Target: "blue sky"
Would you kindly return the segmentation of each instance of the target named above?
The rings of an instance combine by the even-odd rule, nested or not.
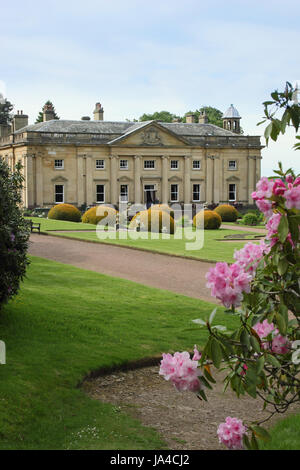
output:
[[[84,115],[91,115],[96,101],[103,103],[105,120],[121,120],[137,118],[145,112],[149,113],[159,110],[167,110],[179,115],[204,105],[209,105],[225,111],[232,102],[242,115],[242,126],[246,134],[262,135],[264,126],[256,127],[263,114],[262,101],[268,99],[271,91],[283,88],[285,81],[300,80],[299,53],[300,36],[299,27],[300,1],[291,0],[287,3],[275,0],[231,0],[223,1],[179,0],[124,1],[114,0],[56,1],[17,0],[2,4],[0,38],[1,50],[0,73],[0,89],[16,108],[29,114],[32,124],[46,99],[52,100],[59,116],[65,119],[79,119]],[[300,173],[300,152],[293,152],[294,135],[292,131],[263,151],[262,174],[269,175],[279,159],[287,166],[292,166]]]

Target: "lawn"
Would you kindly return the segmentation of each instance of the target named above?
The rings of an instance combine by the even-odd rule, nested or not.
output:
[[[46,232],[46,231],[55,230],[53,231],[60,230],[91,230],[95,229],[96,226],[89,224],[82,223],[78,222],[72,222],[60,220],[56,220],[37,217],[25,217],[26,220],[31,220],[35,223],[40,223],[41,225],[41,231]]]
[[[116,449],[156,449],[165,448],[156,431],[144,427],[112,405],[87,398],[78,385],[88,372],[101,368],[110,368],[148,357],[161,356],[162,352],[191,349],[195,343],[201,348],[207,334],[190,321],[196,318],[205,318],[215,306],[195,299],[88,271],[44,259],[32,257],[26,280],[23,284],[19,295],[0,312],[0,339],[5,341],[7,350],[6,365],[0,366],[0,414],[1,420],[0,449]],[[225,316],[220,306],[217,321],[231,328],[235,325],[236,317]]]

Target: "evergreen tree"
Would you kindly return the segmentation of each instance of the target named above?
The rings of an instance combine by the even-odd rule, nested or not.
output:
[[[2,95],[0,95],[0,125],[8,125],[12,120],[12,116],[11,112],[13,108],[13,105],[7,100],[2,97]]]
[[[143,114],[139,119],[139,121],[143,121],[158,120],[164,122],[172,122],[173,120],[174,119],[179,117],[167,111],[161,111],[159,112],[155,112],[152,114]]]
[[[60,119],[56,113],[53,103],[49,100],[47,100],[44,106],[52,106],[54,113],[54,119],[58,120]],[[44,110],[40,111],[36,120],[35,123],[38,123],[43,122],[43,111]]]

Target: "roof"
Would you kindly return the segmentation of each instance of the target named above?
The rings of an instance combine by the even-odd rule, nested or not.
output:
[[[46,133],[73,133],[84,134],[112,134],[119,137],[124,137],[152,123],[156,123],[167,130],[181,137],[188,136],[236,136],[236,134],[230,131],[211,124],[187,123],[170,123],[153,121],[131,122],[101,121],[88,121],[82,120],[78,121],[70,120],[51,120],[24,127],[16,131],[15,134],[21,134],[25,132]]]
[[[223,116],[223,120],[225,118],[241,118],[238,111],[237,110],[233,105],[232,103],[230,106],[224,114]]]

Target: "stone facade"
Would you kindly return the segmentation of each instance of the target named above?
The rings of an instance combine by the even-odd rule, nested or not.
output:
[[[103,121],[103,108],[98,106],[96,110],[100,116],[94,121],[86,120],[76,121],[50,120],[37,124],[23,127],[0,139],[0,157],[4,158],[12,169],[18,161],[22,162],[25,179],[25,185],[23,197],[25,207],[51,207],[54,203],[65,202],[78,206],[91,205],[102,203],[118,205],[120,198],[131,203],[146,203],[147,191],[155,195],[156,201],[164,203],[208,203],[239,202],[245,204],[252,204],[251,194],[254,190],[261,173],[261,145],[259,136],[246,136],[206,123],[165,123],[156,121],[138,122],[111,122]]]

